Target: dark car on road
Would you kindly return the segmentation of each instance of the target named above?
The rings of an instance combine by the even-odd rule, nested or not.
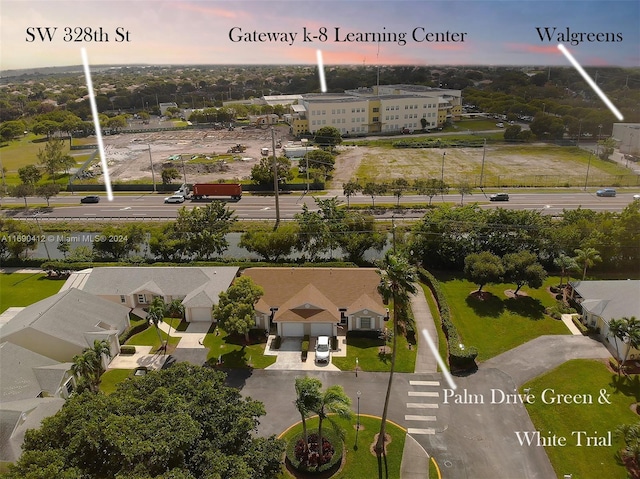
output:
[[[100,199],[100,197],[95,195],[89,195],[91,196],[86,196],[80,199],[81,203],[99,203]]]
[[[606,188],[601,190],[597,190],[596,195],[596,196],[601,197],[615,197],[616,195],[616,190],[612,188]]]
[[[494,194],[490,195],[489,200],[492,201],[509,201],[509,195],[506,193],[496,193],[498,194]]]

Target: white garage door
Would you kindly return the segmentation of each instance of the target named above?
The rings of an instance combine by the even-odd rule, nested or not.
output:
[[[333,336],[333,325],[330,323],[311,323],[311,336]]]
[[[212,318],[211,309],[202,307],[200,308],[190,308],[190,321],[193,322],[202,321],[206,321],[211,322]]]
[[[282,335],[288,337],[304,337],[304,325],[297,323],[282,323]]]

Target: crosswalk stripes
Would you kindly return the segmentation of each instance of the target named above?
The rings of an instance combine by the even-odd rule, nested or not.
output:
[[[410,427],[406,429],[408,433],[414,435],[435,435],[436,429],[432,427],[437,420],[437,416],[432,413],[440,407],[438,403],[440,395],[438,391],[432,390],[440,387],[440,381],[432,381],[410,380],[409,385],[421,390],[409,390],[407,395],[415,401],[420,400],[425,402],[407,402],[406,406],[409,413],[405,415],[405,421],[417,427]],[[432,414],[418,414],[427,409],[431,410]],[[433,389],[431,390],[423,390],[425,389]]]

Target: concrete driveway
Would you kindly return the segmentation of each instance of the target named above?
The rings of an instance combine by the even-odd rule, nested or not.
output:
[[[310,345],[310,349],[308,353],[307,360],[303,362],[301,358],[301,338],[284,338],[279,349],[275,350],[270,347],[272,340],[270,336],[265,351],[265,355],[273,355],[277,356],[276,362],[264,369],[299,371],[339,371],[339,369],[331,363],[316,363],[315,359],[314,344],[315,338],[311,338]],[[332,351],[331,355],[340,354],[340,350],[336,352]],[[342,352],[346,357],[346,346]]]

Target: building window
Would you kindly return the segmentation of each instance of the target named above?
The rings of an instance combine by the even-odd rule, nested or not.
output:
[[[379,121],[379,117],[373,117],[373,122],[377,122]]]
[[[144,294],[138,294],[138,303],[141,304],[145,304],[146,302],[146,298]]]
[[[360,321],[360,325],[361,329],[371,329],[371,317],[362,317]]]
[[[120,295],[120,299],[121,303],[125,303],[126,302],[126,298],[125,295]]]

